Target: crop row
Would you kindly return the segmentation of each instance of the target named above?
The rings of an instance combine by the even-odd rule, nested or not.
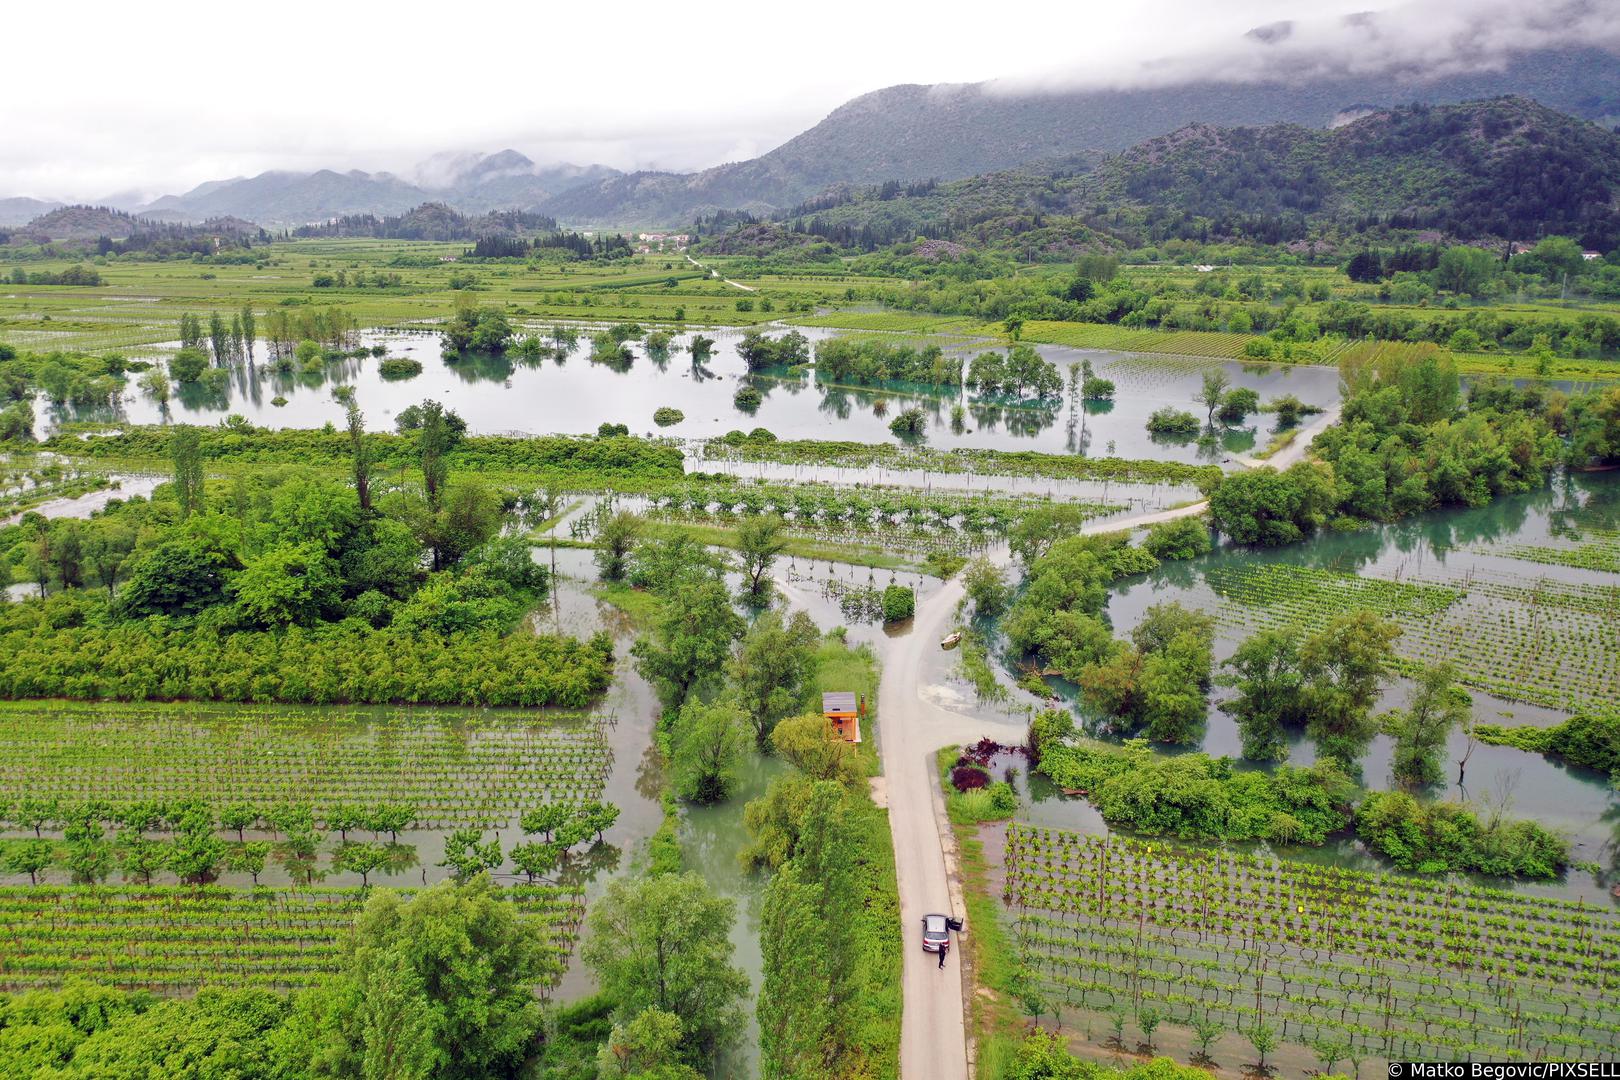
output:
[[[1620,651],[1613,647],[1620,613],[1620,588],[1547,581],[1526,585],[1473,576],[1437,582],[1396,581],[1299,566],[1253,563],[1211,568],[1205,581],[1227,604],[1221,617],[1247,625],[1296,625],[1315,630],[1340,611],[1365,607],[1397,622],[1403,631],[1395,649],[1407,662],[1452,662],[1464,684],[1505,698],[1560,708],[1579,708],[1620,698]]]
[[[1347,1036],[1363,1051],[1398,1059],[1441,1049],[1478,1056],[1613,1057],[1620,1049],[1620,1021],[1608,1004],[1620,984],[1620,912],[1465,885],[1416,891],[1406,879],[1215,850],[1179,851],[1165,845],[1015,825],[1008,832],[1004,900],[1018,912],[1013,930],[1024,962],[1055,1002],[1098,1012],[1152,1006],[1187,1022],[1217,1017],[1243,1028],[1262,1015],[1293,1042]]]
[[[262,985],[286,990],[311,985],[338,967],[343,938],[367,895],[362,889],[239,889],[177,886],[78,886],[28,888],[0,887],[0,990],[57,986],[70,977],[84,977],[125,987],[172,993],[208,985]],[[583,917],[583,897],[576,886],[521,885],[506,891],[525,919],[543,928],[549,986],[561,978]]]
[[[609,753],[600,729],[575,717],[537,722],[530,716],[496,713],[451,714],[427,711],[323,712],[317,720],[309,712],[249,708],[220,710],[131,705],[14,704],[0,708],[0,740],[8,747],[0,766],[0,781],[11,798],[73,802],[98,799],[116,802],[195,800],[216,805],[245,802],[263,806],[288,801],[309,804],[321,818],[335,805],[405,803],[415,806],[421,827],[504,825],[525,807],[547,800],[591,800],[599,797],[609,766]]]
[[[1580,542],[1558,545],[1519,545],[1498,549],[1493,548],[1485,549],[1488,553],[1544,565],[1553,565],[1604,572],[1620,573],[1620,530],[1595,528],[1582,528]]]

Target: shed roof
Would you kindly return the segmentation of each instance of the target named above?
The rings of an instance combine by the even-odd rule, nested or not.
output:
[[[855,713],[857,709],[857,695],[853,692],[824,692],[822,696],[824,714],[845,713]]]

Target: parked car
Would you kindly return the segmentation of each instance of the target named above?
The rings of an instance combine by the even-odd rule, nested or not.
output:
[[[928,914],[923,917],[923,949],[928,952],[938,952],[944,944],[949,941],[950,930],[948,917],[942,914]]]

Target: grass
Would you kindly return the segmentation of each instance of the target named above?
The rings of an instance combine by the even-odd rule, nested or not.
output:
[[[1001,1076],[1022,1039],[1023,1023],[1010,997],[1015,981],[1015,949],[1000,919],[999,903],[990,891],[990,868],[975,824],[952,820],[951,825],[955,838],[966,910],[966,948],[961,955],[967,961],[965,974],[970,978],[968,1022],[972,1039],[977,1048],[978,1076],[990,1080]]]

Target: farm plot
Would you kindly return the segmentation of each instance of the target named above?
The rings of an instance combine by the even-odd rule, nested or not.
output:
[[[0,741],[7,749],[0,766],[0,781],[11,800],[123,802],[197,800],[219,806],[241,801],[263,808],[282,801],[308,805],[321,820],[333,806],[396,804],[414,807],[418,829],[504,827],[538,803],[559,800],[580,802],[599,799],[609,766],[609,751],[598,720],[582,714],[407,710],[305,710],[278,708],[76,704],[52,702],[0,705]]]
[[[1620,586],[1576,584],[1545,579],[1532,582],[1477,574],[1441,582],[1397,581],[1274,563],[1249,563],[1211,568],[1204,580],[1224,602],[1218,616],[1227,624],[1250,627],[1292,624],[1316,630],[1340,612],[1365,607],[1395,621],[1403,630],[1396,651],[1406,661],[1428,663],[1451,661],[1465,684],[1509,700],[1573,710],[1620,700]]]
[[[1007,831],[1004,901],[1015,913],[1012,932],[1024,966],[1041,985],[1049,1008],[1110,1015],[1154,1009],[1171,1023],[1247,1031],[1262,1022],[1285,1042],[1348,1044],[1359,1058],[1614,1059],[1620,1055],[1620,1018],[1611,1005],[1620,983],[1620,912],[1569,902],[1459,885],[1413,887],[1410,880],[1216,850],[1177,851],[1166,846],[1014,824]]]
[[[801,484],[790,486],[757,485],[717,491],[712,486],[694,485],[676,488],[652,498],[651,516],[667,520],[702,523],[733,523],[738,517],[772,513],[782,515],[789,533],[829,544],[858,540],[895,551],[972,554],[1007,532],[1030,509],[1051,503],[1045,500],[957,494],[859,490]],[[1096,503],[1074,503],[1086,518],[1118,513],[1120,506]]]
[[[312,985],[339,968],[343,938],[365,901],[362,889],[239,889],[179,886],[0,887],[0,988],[10,991],[56,986],[75,976],[124,987],[170,994],[207,986],[259,986],[287,991]],[[564,971],[585,910],[580,885],[516,885],[505,891],[524,917],[541,927],[547,966],[543,985],[554,986]]]
[[[1569,567],[1575,569],[1615,573],[1620,573],[1620,529],[1585,528],[1579,541],[1564,544],[1520,545],[1502,549],[1486,548],[1481,550],[1487,553],[1539,564]]]

